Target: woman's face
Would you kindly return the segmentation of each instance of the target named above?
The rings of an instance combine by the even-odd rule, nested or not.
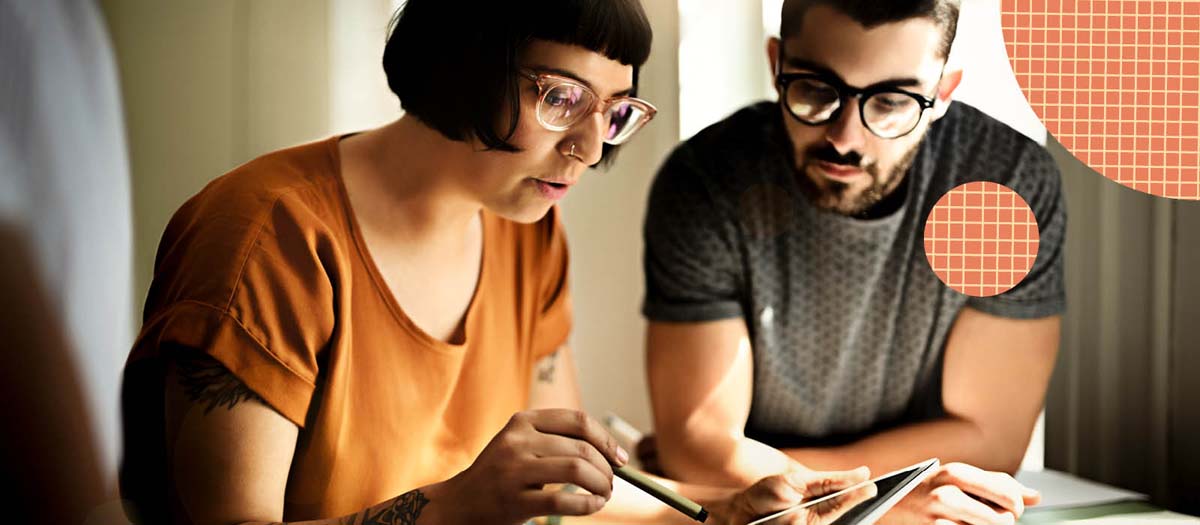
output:
[[[541,126],[536,115],[540,91],[534,81],[522,78],[520,82],[521,113],[514,133],[509,142],[522,150],[515,153],[496,151],[478,151],[472,164],[474,173],[464,174],[469,189],[489,211],[511,220],[524,223],[536,222],[579,181],[586,168],[600,161],[603,146],[604,118],[599,111],[594,111],[564,131],[551,131]],[[632,88],[632,68],[583,47],[538,40],[527,45],[519,65],[522,70],[571,78],[591,88],[603,100],[628,93]]]

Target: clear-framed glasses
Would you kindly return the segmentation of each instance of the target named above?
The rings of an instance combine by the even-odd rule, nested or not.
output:
[[[535,83],[539,90],[536,112],[537,119],[542,126],[551,131],[565,131],[598,108],[604,118],[605,128],[603,140],[607,144],[618,145],[626,141],[656,115],[657,109],[647,101],[635,97],[621,96],[603,100],[589,87],[575,80],[557,75],[524,71],[521,75]]]
[[[862,124],[876,136],[886,139],[898,138],[912,132],[918,125],[925,110],[933,107],[935,102],[933,98],[889,86],[879,86],[860,89],[849,86],[832,75],[805,72],[801,73],[779,73],[777,79],[784,106],[793,117],[803,124],[814,126],[823,125],[838,118],[848,98],[857,98]]]

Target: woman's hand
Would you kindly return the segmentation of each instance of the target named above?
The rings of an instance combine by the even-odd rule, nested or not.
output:
[[[710,506],[711,522],[720,525],[744,525],[754,520],[793,506],[806,500],[811,500],[852,486],[869,479],[869,471],[865,466],[851,471],[826,472],[799,470],[787,474],[767,477],[727,500]],[[845,512],[876,494],[875,484],[867,484],[859,489],[807,508],[783,515],[768,523],[772,525],[793,524],[816,525],[825,525],[833,522]]]
[[[450,521],[458,523],[519,524],[533,517],[549,515],[575,516],[592,514],[602,508],[612,494],[613,465],[622,466],[628,461],[628,455],[598,423],[581,411],[562,409],[548,409],[516,413],[483,450],[471,466],[438,487],[438,493],[457,502]],[[591,493],[568,493],[556,490],[543,490],[544,484],[573,484]]]
[[[1023,514],[1025,507],[1040,502],[1039,492],[1022,485],[1006,473],[986,471],[964,463],[950,463],[943,466],[896,505],[880,522],[890,525],[925,524],[950,525],[1011,525]]]

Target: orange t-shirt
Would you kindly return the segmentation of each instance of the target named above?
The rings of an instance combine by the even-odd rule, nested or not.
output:
[[[278,412],[301,428],[286,489],[285,521],[335,517],[353,512],[423,485],[447,479],[466,468],[514,412],[525,408],[534,361],[562,346],[571,327],[566,242],[555,209],[538,223],[523,225],[483,212],[483,256],[478,286],[466,314],[464,344],[451,345],[427,335],[404,314],[369,256],[348,201],[339,170],[338,137],[265,155],[213,181],[177,211],[161,239],[141,332],[127,361],[124,397],[127,438],[122,482],[144,497],[169,484],[163,450],[142,450],[157,443],[168,449],[153,426],[162,427],[162,367],[140,365],[161,362],[162,351],[176,345],[199,349],[217,359]]]

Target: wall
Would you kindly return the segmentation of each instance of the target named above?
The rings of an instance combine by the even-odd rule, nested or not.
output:
[[[1067,237],[1067,276],[1068,312],[1064,319],[1063,342],[1046,406],[1046,466],[1149,494],[1155,502],[1194,512],[1200,511],[1200,449],[1196,445],[1200,429],[1200,391],[1194,378],[1200,375],[1200,282],[1194,270],[1200,266],[1200,203],[1155,198],[1121,186],[1086,167],[1054,141],[1050,146],[1063,172],[1069,217]]]
[[[203,2],[162,2],[154,0],[102,0],[117,55],[126,110],[134,196],[135,296],[139,309],[147,292],[158,240],[172,213],[211,179],[265,152],[343,132],[379,125],[399,115],[398,103],[388,90],[379,62],[392,3],[388,0],[357,0],[353,2],[326,0],[207,0]]]

